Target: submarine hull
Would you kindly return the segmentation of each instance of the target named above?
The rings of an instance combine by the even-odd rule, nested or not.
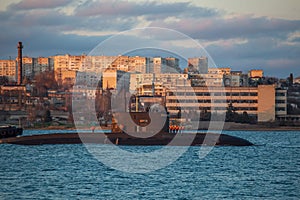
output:
[[[185,133],[181,134],[167,133],[159,134],[152,137],[146,138],[135,137],[128,135],[124,133],[106,133],[108,134],[100,133],[54,133],[52,134],[48,134],[25,136],[1,139],[0,143],[16,144],[23,145],[31,145],[54,144],[79,144],[83,143],[90,144],[103,144],[126,145],[141,145],[145,146],[158,145],[181,146],[197,146],[201,145],[214,146],[250,146],[254,144],[244,139],[238,137],[232,136],[226,134],[208,133]]]

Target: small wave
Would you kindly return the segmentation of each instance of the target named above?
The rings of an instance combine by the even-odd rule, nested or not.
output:
[[[298,145],[296,146],[277,146],[280,148],[300,148],[300,146]]]

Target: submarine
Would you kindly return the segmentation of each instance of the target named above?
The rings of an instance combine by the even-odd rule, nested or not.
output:
[[[213,133],[204,133],[196,130],[194,131],[184,131],[179,127],[172,128],[169,123],[169,119],[168,115],[160,113],[134,112],[128,113],[116,113],[112,120],[111,132],[107,133],[99,133],[92,130],[84,132],[70,133],[58,133],[22,136],[0,139],[0,143],[24,145],[34,145],[57,144],[103,144],[120,145],[143,146],[159,145],[178,146],[199,146],[203,145],[210,146],[250,146],[254,144],[241,138],[225,134]],[[161,120],[162,117],[167,120]]]

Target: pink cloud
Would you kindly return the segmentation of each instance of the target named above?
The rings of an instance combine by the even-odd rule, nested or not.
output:
[[[32,9],[49,8],[54,8],[67,5],[67,4],[71,2],[71,0],[51,0],[47,1],[39,0],[22,0],[21,2],[14,4],[13,4],[9,7],[15,9],[28,10]]]
[[[136,2],[131,1],[117,0],[119,1],[113,0],[103,0],[101,1],[88,1],[84,3],[79,6],[75,10],[76,15],[81,16],[142,16],[147,16],[153,18],[170,15],[179,15],[187,11],[195,13],[198,16],[206,17],[216,15],[216,11],[211,9],[199,7],[192,6],[192,3],[185,2],[161,3],[153,1],[134,1]]]

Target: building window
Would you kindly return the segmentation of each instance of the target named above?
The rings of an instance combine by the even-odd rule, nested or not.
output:
[[[285,111],[286,110],[285,107],[276,107],[275,110],[278,111]]]
[[[259,94],[256,92],[252,92],[251,91],[250,96],[257,96]]]
[[[285,93],[276,93],[276,96],[285,96]]]

